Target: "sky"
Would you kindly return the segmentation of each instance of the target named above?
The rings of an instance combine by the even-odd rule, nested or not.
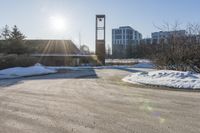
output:
[[[112,28],[116,28],[120,26],[130,26],[141,33],[144,38],[151,37],[151,32],[160,31],[156,26],[160,27],[165,23],[173,24],[178,21],[181,24],[180,27],[185,27],[189,23],[200,23],[200,10],[199,6],[200,4],[200,0],[0,0],[0,28],[7,24],[11,27],[16,24],[22,32],[27,36],[27,39],[70,39],[76,43],[77,45],[81,44],[85,44],[89,46],[92,51],[95,47],[95,14],[106,14],[106,44],[111,46],[111,32]]]

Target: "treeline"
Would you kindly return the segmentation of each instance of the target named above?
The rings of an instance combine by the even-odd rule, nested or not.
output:
[[[180,36],[176,34],[176,32],[168,37],[169,38],[162,39],[158,42],[160,43],[144,44],[145,43],[135,46],[135,51],[133,54],[137,56],[139,58],[149,58],[154,61],[158,68],[165,69],[175,70],[190,71],[200,72],[200,25],[192,25],[190,24],[187,29],[187,35],[185,36]],[[176,29],[173,30],[176,31]]]
[[[30,54],[30,52],[34,49],[30,49],[27,45],[26,47],[24,39],[27,37],[19,30],[19,28],[15,25],[10,29],[8,25],[7,25],[1,29],[0,36],[0,69],[2,69],[11,67],[24,66],[28,66],[32,65],[36,63],[36,59],[28,55]]]
[[[11,30],[10,29],[8,25],[6,25],[6,26],[2,28],[1,33],[0,49],[0,53],[5,54],[18,54],[16,55],[26,54],[30,53],[30,49],[25,45],[23,40],[26,38],[24,34],[20,31],[16,25],[15,24]]]

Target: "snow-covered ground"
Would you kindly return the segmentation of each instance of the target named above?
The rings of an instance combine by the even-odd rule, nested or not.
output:
[[[135,65],[132,66],[135,68],[154,68],[155,66],[153,63],[149,62],[142,62],[140,63],[139,63]]]
[[[113,65],[111,66],[79,66],[75,67],[65,66],[51,66],[45,67],[51,70],[68,69],[70,70],[74,70],[89,69],[109,69],[124,68],[134,68],[134,66],[124,65]]]
[[[81,66],[77,67],[61,66],[55,67],[47,66],[43,66],[40,64],[39,63],[34,66],[26,67],[17,67],[1,70],[0,71],[0,79],[15,78],[20,77],[31,76],[47,74],[56,73],[58,70],[63,69],[74,70],[91,69],[111,69],[128,68],[139,68],[137,67],[146,68],[150,68],[153,66],[147,61],[149,60],[140,60],[141,63],[136,65],[131,66],[121,65],[103,66]]]
[[[37,64],[35,66],[27,67],[18,67],[1,70],[0,71],[0,79],[14,78],[21,77],[31,76],[47,74],[55,73],[60,69],[69,69],[73,70],[90,69],[115,69],[122,68],[134,70],[143,69],[138,71],[142,71],[144,72],[133,73],[130,75],[122,79],[123,81],[136,84],[144,84],[155,85],[172,87],[179,88],[183,88],[200,89],[200,74],[197,74],[189,72],[185,72],[168,70],[155,70],[154,67],[155,67],[150,61],[146,60],[139,60],[139,63],[135,65],[131,66],[100,66],[94,67],[90,66],[72,67],[48,67]]]
[[[44,66],[38,63],[34,66],[26,67],[17,67],[1,70],[0,71],[0,79],[14,78],[21,77],[31,76],[47,74],[56,73],[58,70],[63,69],[72,70],[77,71],[75,70],[90,69],[143,69],[143,68],[147,69],[148,72],[150,68],[151,69],[155,66],[148,60],[135,60],[137,62],[139,62],[139,64],[133,65],[119,65],[101,66],[80,66],[76,67],[64,66]],[[134,60],[133,58],[131,61],[135,61]]]
[[[171,87],[178,88],[196,89],[200,89],[200,74],[189,72],[176,71],[168,70],[155,70],[157,71],[144,72],[134,73],[122,79],[123,81],[135,84],[143,84],[154,85]]]
[[[138,59],[106,59],[105,62],[108,63],[137,63],[138,61]]]
[[[138,63],[147,63],[152,62],[150,60],[146,59],[107,59],[105,60],[106,64],[109,63],[107,64],[112,63],[119,63],[130,64],[133,63],[131,64]]]
[[[117,61],[115,62],[119,61],[130,62],[128,61],[137,63],[139,64],[131,65],[116,65],[100,66],[79,66],[75,67],[65,66],[50,66],[46,67],[46,68],[54,70],[65,69],[75,70],[84,69],[108,69],[123,68],[147,68],[152,69],[156,66],[150,61],[145,59],[120,59],[122,60],[118,59],[113,59],[114,62]],[[111,59],[107,59],[108,61],[112,61]]]
[[[39,64],[34,65],[36,66],[26,67],[17,67],[1,70],[0,71],[0,79],[15,78],[19,77],[32,76],[39,75],[48,74],[55,73],[58,71],[50,69],[49,69]]]

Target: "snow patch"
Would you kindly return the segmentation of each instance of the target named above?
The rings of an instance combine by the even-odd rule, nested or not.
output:
[[[155,65],[149,62],[146,63],[144,62],[140,63],[139,63],[135,65],[132,66],[135,68],[155,68]]]
[[[156,71],[144,72],[134,73],[122,79],[123,81],[135,84],[144,84],[155,85],[171,87],[178,88],[184,88],[189,89],[187,88],[194,89],[200,89],[200,74],[189,72],[178,71],[166,70],[158,70]]]
[[[17,67],[1,70],[0,71],[0,79],[13,78],[21,77],[30,76],[40,75],[47,74],[55,73],[58,71],[50,69],[49,69],[45,67],[40,64],[37,63],[35,66],[27,67]]]
[[[151,63],[151,60],[145,59],[138,59],[138,62],[141,63]]]

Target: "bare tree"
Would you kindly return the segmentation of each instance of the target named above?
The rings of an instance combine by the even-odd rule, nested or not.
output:
[[[199,70],[200,66],[200,59],[199,55],[200,51],[200,41],[198,41],[200,31],[199,24],[188,24],[187,28],[187,32],[184,34],[183,35],[179,33],[180,27],[180,23],[177,23],[177,22],[173,25],[171,25],[171,30],[170,35],[166,38],[164,39],[167,41],[163,41],[162,38],[157,46],[157,49],[161,49],[163,50],[158,50],[154,56],[155,59],[158,66],[164,67],[168,69],[183,70],[193,70],[197,72],[200,72]],[[167,27],[170,25],[168,24],[167,23],[165,27]]]

